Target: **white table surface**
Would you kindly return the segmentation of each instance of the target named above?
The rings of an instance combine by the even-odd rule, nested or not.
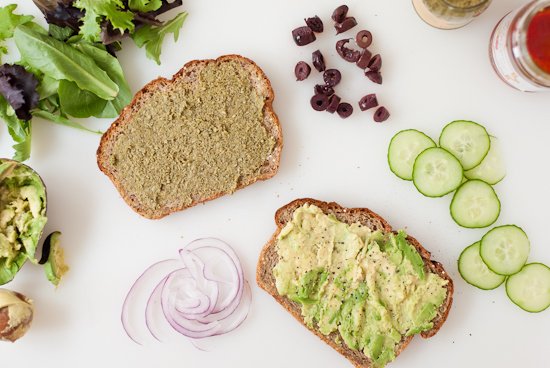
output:
[[[462,29],[447,32],[430,28],[418,18],[409,1],[347,1],[361,26],[372,31],[375,39],[372,49],[383,54],[384,85],[374,87],[354,65],[348,65],[335,54],[330,14],[340,2],[279,0],[275,1],[234,0],[230,1],[184,1],[189,15],[176,45],[171,39],[164,43],[161,67],[146,59],[143,51],[128,42],[119,56],[133,91],[157,76],[171,76],[187,61],[237,52],[255,60],[271,79],[276,96],[275,107],[283,126],[284,146],[280,171],[273,179],[157,221],[143,219],[128,208],[108,179],[97,168],[95,154],[100,137],[38,120],[34,122],[31,166],[41,174],[48,187],[49,221],[45,232],[61,229],[70,272],[56,291],[46,280],[41,268],[27,264],[7,287],[27,294],[36,302],[35,320],[29,334],[14,344],[0,343],[1,366],[22,367],[350,367],[347,361],[301,326],[253,282],[258,254],[275,229],[273,215],[277,208],[296,198],[308,196],[338,202],[346,206],[366,206],[381,214],[396,228],[406,227],[446,268],[455,281],[455,302],[445,326],[430,340],[416,338],[391,367],[549,367],[550,311],[530,315],[509,302],[502,287],[487,293],[465,284],[457,273],[456,260],[462,249],[480,238],[486,231],[462,229],[451,220],[448,208],[451,198],[424,199],[411,184],[397,179],[387,168],[386,151],[390,137],[403,128],[418,128],[436,138],[445,123],[459,118],[479,121],[501,139],[509,176],[496,189],[503,204],[498,224],[514,223],[524,227],[532,242],[531,260],[550,264],[548,142],[550,135],[550,94],[526,94],[507,87],[494,74],[486,54],[490,32],[504,14],[526,2],[521,0],[496,0],[482,17]],[[176,256],[178,248],[204,235],[223,238],[237,250],[253,289],[253,305],[248,319],[237,331],[216,340],[210,352],[200,352],[185,340],[136,346],[125,334],[120,323],[121,305],[128,288],[145,268],[156,261]],[[393,116],[385,124],[374,124],[370,112],[357,112],[345,121],[329,114],[314,112],[309,105],[313,85],[321,79],[316,72],[306,82],[296,83],[293,73],[295,63],[320,47],[330,65],[342,69],[344,81],[337,92],[353,104],[363,95],[374,91]],[[325,21],[326,30],[316,43],[302,48],[295,46],[289,33],[307,17],[317,14]],[[0,130],[0,157],[11,156],[11,141],[2,123]],[[29,0],[19,0],[21,12],[40,15]],[[89,120],[90,126],[106,129],[110,120]]]

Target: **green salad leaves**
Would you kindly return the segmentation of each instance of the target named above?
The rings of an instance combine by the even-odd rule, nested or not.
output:
[[[14,14],[13,11],[17,8],[17,4],[12,4],[4,7],[0,7],[0,61],[2,54],[7,54],[7,49],[1,44],[6,40],[12,37],[15,29],[18,26],[32,21],[33,17]]]
[[[160,64],[160,57],[162,44],[165,36],[171,32],[174,36],[174,40],[177,41],[179,37],[179,32],[187,16],[186,12],[180,14],[173,19],[167,22],[163,25],[157,27],[146,25],[136,31],[132,37],[138,47],[145,47],[146,53],[148,58],[155,60],[157,64]]]
[[[122,0],[78,0],[74,2],[74,7],[82,10],[86,13],[82,19],[83,23],[79,31],[85,39],[96,42],[100,41],[101,28],[101,24],[105,19],[109,22],[115,30],[119,30],[122,35],[125,31],[133,32],[135,26],[133,22],[134,14],[130,11],[125,9]]]
[[[15,64],[0,64],[0,120],[4,121],[14,142],[14,160],[24,161],[31,156],[32,117],[38,117],[62,125],[95,133],[102,133],[76,122],[72,118],[115,118],[131,100],[132,93],[124,75],[123,69],[114,52],[121,48],[120,41],[124,38],[132,39],[137,46],[145,48],[147,57],[160,64],[161,47],[166,35],[173,34],[175,41],[187,15],[184,11],[165,23],[155,17],[183,4],[181,0],[168,1],[164,0],[78,0],[74,1],[35,1],[50,25],[47,30],[33,21],[33,16],[15,14],[16,4],[0,7],[0,58],[7,53],[6,40],[13,39],[21,57]]]

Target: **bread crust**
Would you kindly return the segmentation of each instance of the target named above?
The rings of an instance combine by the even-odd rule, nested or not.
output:
[[[194,198],[193,202],[188,205],[182,205],[162,208],[157,211],[152,210],[141,205],[133,195],[126,190],[122,184],[116,177],[115,171],[109,161],[112,145],[116,140],[118,135],[123,132],[126,125],[131,123],[132,114],[134,110],[139,108],[141,104],[146,102],[149,95],[154,92],[167,86],[181,78],[185,77],[194,70],[210,63],[222,63],[228,61],[238,61],[252,67],[255,73],[260,77],[258,86],[267,93],[263,109],[264,119],[263,124],[275,141],[275,145],[271,153],[262,166],[259,174],[246,180],[240,178],[235,190],[239,190],[260,180],[268,180],[278,172],[283,144],[282,128],[278,117],[273,108],[274,93],[270,81],[260,67],[253,61],[240,55],[233,54],[222,56],[216,59],[194,60],[187,63],[169,79],[160,77],[148,83],[139,91],[135,95],[129,105],[124,108],[119,116],[102,136],[97,152],[97,161],[99,169],[110,179],[126,203],[136,212],[142,216],[151,219],[159,219],[171,214],[220,197],[231,193],[222,191],[205,198]]]
[[[320,208],[324,213],[335,215],[338,220],[351,224],[357,222],[370,227],[373,230],[382,230],[388,232],[394,231],[391,227],[381,216],[366,208],[346,208],[334,202],[324,202],[309,198],[295,200],[277,210],[275,216],[276,230],[261,252],[257,266],[256,277],[257,284],[274,298],[280,304],[299,322],[346,358],[356,367],[367,368],[372,366],[369,358],[361,352],[350,349],[344,344],[339,344],[337,339],[340,333],[334,332],[327,336],[307,326],[301,314],[301,306],[297,303],[278,294],[272,270],[279,260],[276,249],[276,240],[281,230],[292,217],[293,211],[305,204],[312,204]],[[447,296],[434,320],[434,327],[430,330],[421,333],[422,338],[428,338],[436,334],[446,320],[452,304],[454,287],[452,280],[441,264],[431,259],[431,255],[415,238],[408,236],[407,241],[416,248],[424,261],[426,271],[437,274],[447,281]],[[410,342],[414,336],[409,336],[402,339],[396,350],[396,357],[400,354]]]

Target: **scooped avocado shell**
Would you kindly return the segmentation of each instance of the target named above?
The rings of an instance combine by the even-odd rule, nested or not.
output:
[[[47,220],[46,213],[46,188],[39,175],[31,168],[18,162],[7,159],[0,159],[0,285],[5,284],[13,279],[15,275],[28,258],[36,264],[35,254],[37,246]]]

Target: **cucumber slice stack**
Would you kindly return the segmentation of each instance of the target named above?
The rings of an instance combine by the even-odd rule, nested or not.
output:
[[[461,254],[458,260],[458,268],[462,277],[467,283],[484,290],[492,290],[506,282],[506,292],[510,300],[515,304],[526,311],[533,313],[541,312],[550,306],[550,268],[540,263],[533,263],[527,264],[530,248],[530,242],[524,231],[516,225],[506,225],[491,229],[479,242],[467,247]]]
[[[491,136],[483,126],[472,121],[458,120],[446,125],[439,136],[439,148],[430,137],[420,131],[411,129],[399,132],[392,138],[388,150],[388,161],[391,171],[401,179],[412,180],[418,191],[426,197],[436,198],[455,192],[450,208],[451,216],[458,225],[468,228],[485,228],[495,223],[500,214],[500,201],[493,187],[505,177],[505,170],[497,139]]]

